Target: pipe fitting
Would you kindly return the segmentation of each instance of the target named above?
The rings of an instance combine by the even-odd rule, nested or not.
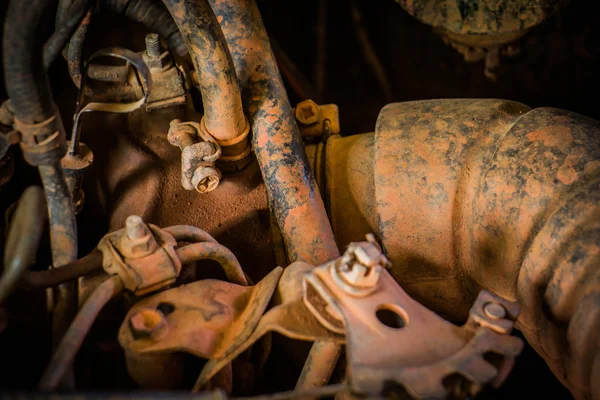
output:
[[[232,139],[224,140],[219,139],[210,132],[206,126],[204,116],[200,123],[200,128],[205,136],[214,137],[216,142],[218,143],[222,150],[222,154],[219,159],[220,165],[227,163],[232,163],[241,164],[227,169],[241,169],[250,162],[250,160],[244,161],[251,153],[251,147],[249,138],[250,126],[247,120],[244,118],[245,124],[244,128],[238,136],[237,136]]]

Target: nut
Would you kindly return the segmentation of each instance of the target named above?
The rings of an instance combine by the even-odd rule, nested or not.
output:
[[[195,171],[192,178],[192,183],[194,187],[200,193],[206,193],[212,191],[217,188],[218,185],[222,176],[220,171],[216,167],[206,166],[199,166]]]
[[[168,326],[164,315],[160,310],[148,308],[144,308],[134,313],[129,319],[129,324],[133,335],[136,339],[149,338],[156,340],[160,340],[168,332]]]
[[[357,288],[364,289],[372,288],[376,286],[381,275],[382,267],[379,265],[375,265],[370,268],[359,263],[353,263],[352,265],[345,268],[340,268],[339,274],[345,282],[350,285]]]
[[[165,70],[172,66],[172,59],[169,52],[167,51],[162,52],[159,56],[149,56],[145,50],[142,54],[142,58],[150,70]]]
[[[319,107],[314,101],[310,100],[305,100],[297,104],[295,111],[295,116],[298,122],[304,125],[310,125],[315,123],[319,121]]]
[[[135,258],[146,256],[154,251],[158,245],[152,233],[143,221],[141,217],[134,215],[127,217],[126,224],[126,228],[121,238],[121,250],[126,257]]]

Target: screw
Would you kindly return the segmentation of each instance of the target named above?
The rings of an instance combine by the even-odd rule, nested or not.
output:
[[[318,122],[319,118],[319,107],[314,101],[310,100],[306,100],[299,103],[298,104],[295,111],[295,116],[298,121],[299,122],[304,125],[310,125]]]
[[[136,215],[132,215],[127,218],[126,223],[127,237],[131,240],[135,240],[143,238],[147,235],[146,227],[141,217]]]
[[[217,168],[208,166],[201,166],[195,170],[192,179],[192,184],[196,189],[200,193],[206,193],[212,191],[217,188],[218,185],[222,176],[220,172]]]
[[[134,313],[129,319],[129,323],[132,333],[135,338],[145,338],[160,339],[166,333],[167,323],[164,315],[160,310],[149,308],[144,308]]]
[[[168,132],[167,138],[170,144],[179,147],[183,152],[183,149],[195,143],[194,139],[197,135],[196,129],[190,125],[181,123],[181,120],[175,119],[170,122],[170,128]]]
[[[160,41],[160,36],[155,33],[151,33],[146,35],[145,39],[146,47],[146,52],[149,57],[161,57],[162,51]]]
[[[497,320],[502,319],[506,317],[506,312],[505,308],[501,305],[497,303],[489,302],[484,305],[484,311],[485,315],[489,317],[490,319]]]

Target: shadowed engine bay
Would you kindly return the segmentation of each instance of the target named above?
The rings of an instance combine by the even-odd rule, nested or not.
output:
[[[3,265],[0,276],[0,391],[5,398],[337,398],[502,398],[528,394],[544,396],[600,399],[600,122],[578,113],[552,107],[563,86],[597,93],[598,45],[592,7],[565,0],[400,0],[383,2],[317,0],[300,5],[250,0],[12,0],[1,6],[3,86],[0,113],[0,200]],[[583,32],[571,41],[580,63],[552,47],[578,23]],[[536,90],[559,93],[537,108],[521,103],[521,87],[535,101]],[[570,71],[556,78],[542,74],[538,57]],[[574,109],[600,118],[593,101]],[[420,59],[440,57],[419,73]],[[451,90],[460,81],[471,89]],[[355,35],[349,46],[346,29]]]

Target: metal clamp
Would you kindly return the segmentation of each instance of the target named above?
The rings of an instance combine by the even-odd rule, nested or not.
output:
[[[170,122],[170,128],[167,136],[169,143],[180,148],[182,152],[181,161],[181,178],[182,186],[187,190],[196,190],[200,193],[206,193],[216,189],[222,176],[220,170],[215,166],[215,162],[221,157],[222,151],[221,147],[214,138],[201,129],[201,124],[194,122],[184,122],[177,119]]]
[[[14,128],[21,133],[21,140],[20,144],[25,160],[30,164],[34,166],[54,164],[60,160],[65,154],[67,150],[66,143],[66,135],[62,121],[57,109],[53,116],[45,121],[35,124],[26,123],[15,118],[14,123]]]
[[[473,395],[486,383],[499,385],[506,377],[523,346],[521,339],[508,335],[518,312],[518,306],[482,290],[471,310],[470,319],[460,328],[444,320],[408,296],[384,267],[389,263],[371,236],[368,242],[352,243],[340,259],[316,268],[306,274],[304,280],[304,303],[324,326],[332,331],[346,334],[348,365],[350,389],[356,394],[380,395],[384,392],[386,384],[392,382],[403,386],[414,398],[446,398],[453,389],[452,378],[458,376],[469,384],[459,385]],[[499,356],[499,362],[493,365],[483,357],[492,352]]]
[[[138,297],[161,289],[173,283],[179,275],[181,268],[181,262],[175,253],[176,241],[172,235],[154,225],[145,225],[139,216],[131,216],[127,219],[126,228],[108,234],[101,239],[97,247],[103,254],[103,268],[109,275],[120,275],[126,289],[132,292]]]

